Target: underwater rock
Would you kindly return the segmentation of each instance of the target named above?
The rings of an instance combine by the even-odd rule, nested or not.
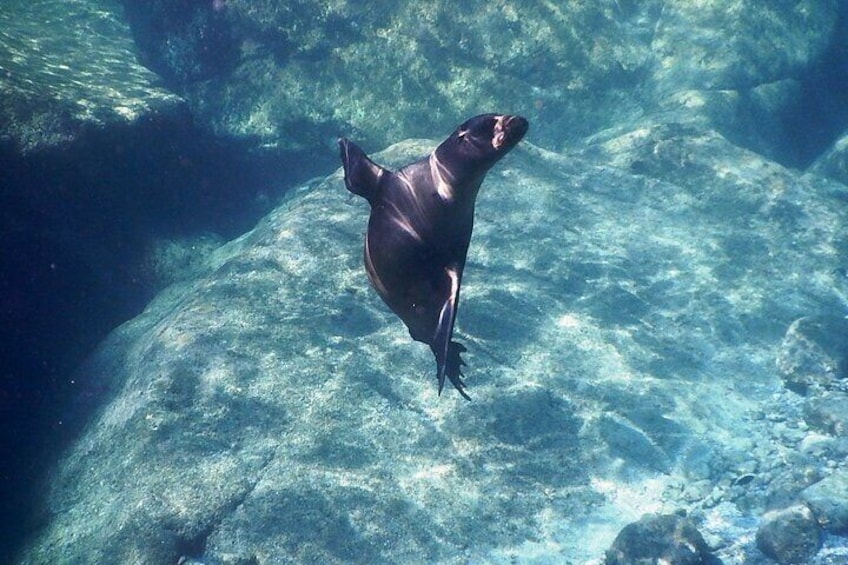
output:
[[[812,511],[819,524],[830,533],[842,536],[848,536],[848,471],[843,469],[835,472],[828,477],[808,487],[801,492],[800,497]]]
[[[831,147],[812,164],[809,170],[815,174],[830,178],[848,185],[848,134],[844,134],[835,140]]]
[[[804,418],[808,425],[824,433],[840,438],[848,438],[848,394],[837,392],[832,393],[821,393],[815,397],[809,398],[804,406]]]
[[[206,128],[242,142],[259,153],[307,152],[329,146],[340,133],[352,133],[367,145],[384,146],[402,137],[430,136],[434,127],[447,131],[457,122],[486,108],[499,107],[526,115],[534,125],[535,142],[555,149],[606,128],[617,128],[661,104],[667,113],[705,118],[729,132],[744,129],[734,139],[773,149],[785,135],[780,120],[805,104],[796,78],[816,63],[834,40],[839,6],[835,0],[806,0],[800,4],[714,0],[693,5],[682,0],[569,4],[567,9],[547,4],[510,7],[478,0],[458,4],[447,0],[381,2],[378,10],[357,10],[347,3],[234,0],[200,3],[159,0],[152,2],[129,1],[127,11],[145,61],[160,72],[189,103]],[[689,93],[686,104],[679,100],[682,93]],[[710,99],[702,106],[694,100]]]
[[[670,514],[668,515],[647,515],[623,528],[606,554],[606,565],[651,565],[657,563],[671,563],[675,565],[706,565],[713,562],[709,549],[704,539],[690,519],[682,515]]]
[[[598,433],[610,450],[612,456],[625,458],[630,464],[642,466],[662,472],[668,472],[672,467],[668,456],[645,432],[628,421],[604,415],[597,421]]]
[[[228,0],[218,13],[235,35],[239,57],[232,71],[214,81],[190,81],[175,86],[197,110],[197,114],[213,131],[252,143],[255,151],[284,152],[325,147],[344,131],[367,145],[382,147],[402,137],[431,136],[434,128],[446,130],[484,108],[498,107],[519,110],[537,125],[536,138],[559,146],[564,132],[573,138],[613,124],[615,116],[638,114],[636,99],[623,93],[633,88],[644,71],[650,48],[645,39],[655,5],[614,11],[588,3],[570,5],[568,10],[547,6],[526,5],[519,10],[478,1],[459,4],[445,0],[382,2],[379,10],[357,10],[344,3],[329,6],[317,0],[293,3]],[[167,13],[181,2],[158,2],[159,10]],[[167,51],[164,45],[149,49],[153,54]],[[191,34],[185,30],[182,43],[191,43]]]
[[[793,322],[787,330],[778,352],[777,363],[779,373],[787,388],[799,394],[806,395],[811,387],[817,390],[825,390],[840,386],[848,388],[848,320],[843,316],[816,316],[802,318]]]
[[[128,17],[135,29],[143,30],[175,13],[183,24],[143,35],[157,39],[142,46],[143,51],[158,67],[192,69],[191,65],[171,55],[174,44],[186,46],[189,52],[204,53],[196,45],[197,27],[207,20],[220,21],[236,51],[233,69],[211,81],[192,79],[171,82],[212,130],[252,143],[255,151],[282,152],[325,147],[344,131],[368,145],[384,146],[402,137],[430,136],[435,127],[447,130],[482,108],[497,107],[519,110],[541,127],[536,136],[559,144],[564,131],[573,136],[613,124],[610,108],[620,115],[637,112],[634,100],[622,91],[633,88],[643,72],[649,55],[647,40],[655,5],[614,10],[588,3],[570,5],[568,10],[547,6],[505,7],[479,1],[458,4],[447,0],[382,2],[378,10],[358,10],[349,5],[310,1],[293,3],[228,0],[215,9],[210,2],[191,6],[173,0],[158,2]],[[548,127],[550,121],[567,122],[570,127]]]
[[[818,552],[822,545],[822,532],[813,514],[808,507],[802,504],[798,504],[781,510],[772,511],[765,514],[756,535],[757,547],[766,555],[774,559],[781,565],[793,565],[806,562]]]
[[[205,259],[207,255],[225,242],[221,237],[213,233],[205,233],[194,236],[177,238],[157,238],[150,242],[141,265],[142,272],[159,287],[164,287],[177,282],[197,278],[205,266]]]
[[[774,401],[774,350],[792,320],[833,309],[840,245],[848,223],[838,187],[820,178],[800,175],[738,148],[708,130],[639,127],[579,154],[559,155],[525,143],[489,175],[477,201],[474,239],[456,332],[474,346],[464,371],[475,400],[436,396],[428,349],[415,344],[369,286],[361,268],[362,202],[347,195],[339,171],[320,183],[295,191],[252,230],[210,253],[194,276],[163,291],[140,316],[116,329],[78,373],[75,380],[103,393],[86,431],[51,474],[40,530],[23,558],[31,563],[61,560],[159,562],[189,557],[204,561],[321,561],[326,563],[465,559],[496,560],[517,552],[556,552],[556,559],[587,560],[601,556],[621,527],[658,504],[688,495],[670,487],[688,475],[689,458],[677,456],[703,437],[723,438],[692,471],[705,481],[721,481],[728,466],[772,469],[773,422],[750,417]],[[431,142],[403,142],[374,157],[393,167],[430,152]],[[627,432],[590,425],[602,416],[627,427]],[[639,461],[646,454],[662,462],[654,466]],[[623,445],[627,437],[640,439],[631,451]]]
[[[29,459],[45,457],[79,430],[68,423],[75,419],[71,399],[78,388],[70,375],[111,329],[140,312],[146,303],[171,280],[161,272],[163,253],[152,264],[143,254],[163,237],[179,239],[201,231],[214,231],[231,237],[251,227],[272,205],[256,206],[250,186],[256,172],[231,152],[225,140],[212,143],[194,125],[186,101],[162,86],[160,77],[138,62],[135,44],[119,3],[111,0],[6,0],[0,8],[0,237],[3,249],[0,253],[0,365],[4,370],[0,404],[0,522],[22,524],[21,513],[33,505],[17,498],[30,494],[26,486],[44,465]],[[0,530],[0,561],[4,561],[4,540],[10,529]],[[273,196],[273,190],[264,182],[262,189]],[[23,536],[10,533],[14,544]]]
[[[195,81],[209,80],[223,75],[232,68],[238,53],[237,40],[226,16],[226,2],[182,2],[170,0],[123,0],[125,15],[131,26],[141,61],[161,76],[169,84],[176,87]]]
[[[842,78],[846,55],[838,38],[845,35],[844,6],[832,0],[811,0],[796,4],[738,0],[712,0],[696,4],[680,0],[664,3],[658,15],[651,39],[651,51],[654,55],[648,82],[654,86],[654,100],[664,108],[667,119],[708,124],[736,143],[793,167],[805,168],[823,152],[846,125],[845,99]]]
[[[791,3],[748,2],[744,0],[711,0],[694,4],[685,0],[675,0],[665,3],[658,19],[652,45],[660,61],[656,78],[661,84],[669,84],[678,90],[687,83],[693,88],[708,90],[736,90],[777,81],[781,78],[792,76],[822,54],[827,47],[837,19],[838,3],[831,0],[806,0],[799,5]]]
[[[6,2],[0,16],[0,94],[5,102],[0,107],[0,149],[9,149],[18,155],[64,147],[75,142],[80,135],[99,128],[129,126],[140,120],[183,112],[184,100],[158,85],[159,78],[151,71],[137,62],[130,30],[112,3],[95,0],[72,0],[65,2],[35,0],[30,2]]]

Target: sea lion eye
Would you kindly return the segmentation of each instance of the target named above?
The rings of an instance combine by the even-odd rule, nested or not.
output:
[[[464,139],[467,133],[467,130],[465,129],[460,129],[457,134],[457,138],[460,140]]]

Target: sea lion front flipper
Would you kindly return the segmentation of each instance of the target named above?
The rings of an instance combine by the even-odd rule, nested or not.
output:
[[[441,395],[446,376],[466,400],[471,400],[464,390],[465,386],[462,380],[461,365],[465,364],[459,355],[467,349],[461,344],[451,340],[458,305],[461,273],[456,267],[451,267],[446,270],[450,284],[448,293],[440,311],[437,326],[431,344],[431,349],[436,357],[437,368],[438,391]]]
[[[339,138],[340,153],[345,175],[344,179],[346,188],[351,192],[366,198],[371,204],[377,196],[380,178],[387,170],[373,162],[357,145],[345,138]]]

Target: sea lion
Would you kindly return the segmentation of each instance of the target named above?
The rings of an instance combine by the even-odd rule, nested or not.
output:
[[[376,164],[355,144],[344,138],[339,140],[341,158],[344,168],[346,189],[365,198],[371,206],[364,248],[364,263],[371,283],[386,304],[403,320],[413,339],[429,345],[436,359],[438,388],[440,395],[447,377],[463,397],[469,400],[462,377],[460,354],[467,348],[452,339],[464,266],[473,226],[475,200],[482,182],[489,169],[520,142],[529,128],[528,120],[519,116],[484,114],[473,117],[461,125],[428,156],[392,172]]]

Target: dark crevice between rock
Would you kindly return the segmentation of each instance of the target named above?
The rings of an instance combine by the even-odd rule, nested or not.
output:
[[[0,144],[0,233],[4,245],[0,260],[0,411],[0,521],[10,526],[0,529],[0,562],[19,544],[27,528],[27,509],[34,507],[32,487],[64,446],[69,445],[85,422],[90,408],[99,405],[101,394],[86,383],[73,381],[73,371],[104,337],[119,324],[137,315],[167,281],[147,266],[152,241],[186,238],[209,233],[228,240],[252,228],[275,204],[287,189],[309,178],[299,163],[321,161],[298,154],[259,154],[247,150],[241,142],[212,136],[196,128],[186,108],[172,115],[151,116],[130,124],[85,128],[66,144],[26,153],[10,142]]]
[[[176,563],[184,563],[188,558],[195,559],[201,559],[206,550],[207,540],[214,528],[210,527],[191,537],[179,536],[176,539],[175,548],[176,558],[171,562]]]
[[[723,135],[736,144],[754,150],[785,166],[802,170],[807,168],[831,146],[848,128],[848,45],[843,41],[848,33],[848,4],[843,7],[831,40],[831,45],[817,62],[782,84],[765,85],[742,94],[738,119],[727,127],[719,127]]]
[[[844,40],[848,32],[848,3],[842,9],[830,47],[819,62],[801,76],[801,107],[787,112],[782,117],[787,135],[787,148],[794,161],[786,164],[803,169],[810,165],[824,151],[848,128],[848,45]]]

